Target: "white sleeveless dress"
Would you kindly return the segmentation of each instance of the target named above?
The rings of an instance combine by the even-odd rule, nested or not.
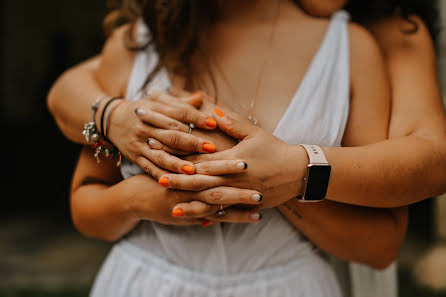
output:
[[[216,224],[204,229],[199,226],[184,227],[170,226],[148,221],[142,223],[124,238],[114,245],[98,275],[91,293],[92,297],[134,297],[139,296],[162,297],[208,297],[249,297],[253,296],[270,297],[339,297],[341,293],[337,279],[331,266],[313,244],[307,240],[275,209],[265,209],[261,222],[254,224]],[[341,11],[333,15],[323,41],[292,100],[274,132],[275,136],[291,144],[309,143],[324,146],[340,146],[349,112],[350,67],[349,63],[348,14]],[[160,71],[146,89],[141,91],[145,79],[155,66],[158,58],[153,46],[149,46],[146,50],[137,54],[128,87],[127,98],[138,99],[145,93],[157,89],[164,91],[171,85],[166,70]],[[136,165],[123,161],[122,172],[124,178],[143,173]],[[148,34],[147,30],[141,23],[138,28],[142,38]]]

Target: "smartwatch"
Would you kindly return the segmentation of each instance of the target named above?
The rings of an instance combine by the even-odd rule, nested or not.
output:
[[[304,177],[305,182],[303,191],[303,195],[297,197],[300,201],[307,202],[316,202],[324,200],[326,195],[330,177],[331,167],[326,158],[322,150],[319,146],[315,145],[308,145],[300,144],[306,151],[308,155],[309,159],[309,163],[307,167],[307,173],[305,179]]]

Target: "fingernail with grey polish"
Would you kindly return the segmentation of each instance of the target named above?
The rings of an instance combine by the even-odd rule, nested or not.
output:
[[[257,221],[261,220],[262,216],[260,213],[253,213],[255,214],[251,214],[250,217],[252,220],[256,220]]]
[[[254,202],[258,202],[262,201],[263,197],[262,195],[258,194],[254,194],[251,198]]]
[[[135,109],[135,114],[137,114],[139,116],[145,115],[146,113],[146,111],[142,109],[138,108]]]
[[[153,147],[157,145],[157,141],[152,138],[150,138],[147,140],[147,144],[151,147]]]
[[[237,164],[237,168],[245,170],[246,168],[247,170],[248,164],[245,162],[241,162]]]

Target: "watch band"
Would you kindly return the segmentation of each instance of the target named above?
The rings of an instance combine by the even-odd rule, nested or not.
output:
[[[305,180],[302,195],[297,197],[298,200],[304,202],[316,202],[324,200],[326,195],[327,190],[331,171],[331,167],[326,158],[324,153],[320,147],[316,145],[310,145],[300,144],[306,151],[309,158],[309,162],[307,166],[307,173],[304,180]]]
[[[326,158],[324,153],[320,147],[316,145],[311,145],[301,144],[301,145],[307,152],[309,158],[309,162],[310,164],[319,165],[327,165],[329,164]]]

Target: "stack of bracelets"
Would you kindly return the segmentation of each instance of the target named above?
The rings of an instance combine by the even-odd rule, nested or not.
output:
[[[108,138],[108,133],[111,114],[123,103],[127,101],[119,97],[101,96],[92,104],[92,117],[91,121],[84,124],[84,128],[82,132],[87,142],[95,151],[94,155],[99,164],[101,160],[99,155],[103,155],[106,157],[114,157],[117,161],[117,166],[120,166],[122,157],[119,151]],[[96,114],[99,108],[101,102],[106,99],[108,99],[103,108],[100,118],[100,131],[96,123]],[[121,101],[110,108],[111,103],[117,100]]]

